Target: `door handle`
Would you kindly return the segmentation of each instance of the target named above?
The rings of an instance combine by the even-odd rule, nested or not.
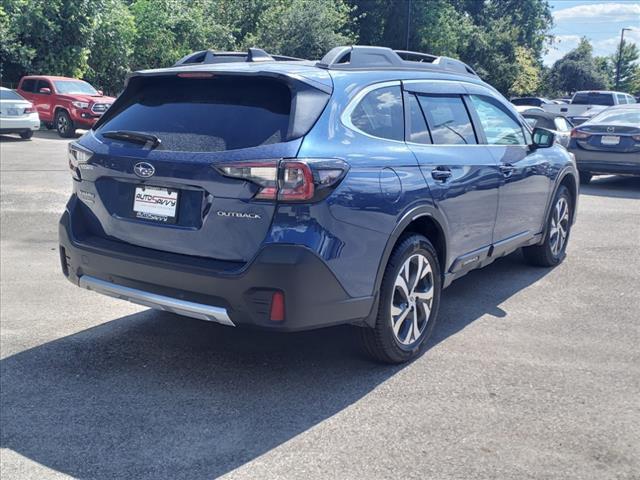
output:
[[[431,172],[432,177],[436,180],[441,181],[445,181],[452,176],[452,174],[451,170],[447,167],[435,167]]]
[[[516,167],[510,164],[501,164],[499,168],[502,173],[505,177],[508,177],[512,175],[516,169]]]

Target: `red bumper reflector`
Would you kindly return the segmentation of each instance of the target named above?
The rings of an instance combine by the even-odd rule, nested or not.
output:
[[[277,291],[273,293],[270,312],[270,321],[280,322],[284,321],[285,317],[284,292]]]

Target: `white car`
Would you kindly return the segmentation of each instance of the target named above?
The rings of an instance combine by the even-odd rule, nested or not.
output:
[[[40,120],[36,109],[31,102],[26,100],[16,92],[10,89],[4,87],[0,87],[0,134],[18,133],[22,139],[28,139],[32,137],[34,131],[40,129]]]

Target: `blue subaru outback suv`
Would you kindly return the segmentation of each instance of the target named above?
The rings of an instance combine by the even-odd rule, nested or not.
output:
[[[241,53],[203,51],[187,56],[172,67],[132,73],[121,96],[91,130],[68,148],[74,190],[59,225],[60,255],[64,276],[80,287],[155,308],[231,326],[255,326],[273,330],[294,331],[347,323],[357,326],[367,352],[384,362],[404,362],[416,356],[436,325],[441,291],[455,279],[521,247],[528,262],[549,268],[562,261],[576,211],[578,176],[573,156],[555,142],[552,132],[531,128],[496,90],[482,81],[468,65],[454,59],[377,47],[335,47],[319,62],[272,56],[257,48]]]

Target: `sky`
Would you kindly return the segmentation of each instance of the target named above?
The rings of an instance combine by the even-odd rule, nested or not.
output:
[[[614,54],[620,41],[620,35],[622,27],[633,27],[634,31],[625,31],[624,37],[625,41],[634,42],[640,47],[640,0],[550,0],[555,25],[551,32],[556,38],[555,42],[551,45],[548,52],[543,58],[545,65],[551,65],[569,51],[576,47],[581,37],[586,36],[594,46],[594,56]]]

